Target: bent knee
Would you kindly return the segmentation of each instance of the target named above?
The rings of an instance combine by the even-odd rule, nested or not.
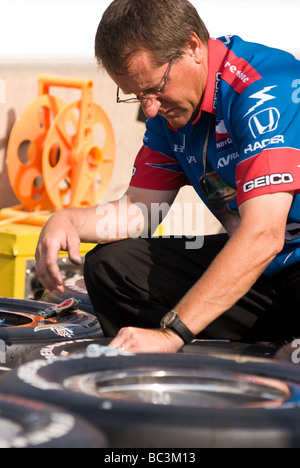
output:
[[[99,280],[99,278],[107,275],[116,277],[123,276],[129,272],[133,273],[138,271],[142,268],[144,270],[147,257],[146,253],[149,249],[144,239],[129,239],[116,242],[97,246],[86,255],[84,270],[84,275],[87,282],[95,273]]]

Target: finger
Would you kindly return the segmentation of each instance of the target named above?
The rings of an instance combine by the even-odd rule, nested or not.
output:
[[[126,333],[126,329],[121,329],[116,337],[110,342],[109,347],[115,348],[116,349],[120,349],[125,347],[126,339],[127,341]]]
[[[52,266],[51,264],[47,264],[49,265],[37,267],[37,276],[39,280],[44,287],[50,291],[54,290],[58,290],[60,292],[64,292],[64,290],[63,279],[58,267],[57,264]]]
[[[39,280],[43,286],[47,289],[52,290],[56,289],[60,292],[64,292],[63,279],[57,262],[58,254],[57,249],[53,250],[55,251],[50,250],[45,253],[43,248],[39,246],[37,250],[36,257],[36,273]]]
[[[118,349],[122,346],[122,342],[117,336],[115,339],[110,342],[109,347],[113,348]]]
[[[46,274],[47,280],[51,285],[52,288],[58,290],[59,292],[63,292],[64,291],[63,278],[59,268],[57,260],[53,261],[48,261],[46,264],[47,272]]]
[[[83,262],[82,261],[80,253],[80,241],[79,237],[75,236],[71,238],[73,239],[68,239],[68,252],[69,260],[74,264],[79,265]]]

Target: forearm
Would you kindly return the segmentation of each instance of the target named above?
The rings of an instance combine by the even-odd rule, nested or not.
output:
[[[144,218],[142,213],[138,206],[130,202],[127,196],[121,199],[113,202],[98,205],[97,207],[81,208],[71,208],[62,212],[57,213],[53,223],[71,223],[78,233],[81,242],[88,243],[104,243],[117,241],[131,237],[138,237],[144,228]]]
[[[62,274],[59,269],[57,260],[60,251],[67,251],[71,261],[76,264],[81,263],[79,248],[81,242],[99,244],[118,241],[123,239],[139,237],[151,223],[146,217],[151,213],[151,202],[164,203],[171,205],[178,191],[153,191],[129,187],[125,195],[119,200],[94,207],[80,208],[71,208],[55,213],[43,227],[36,250],[36,270],[38,278],[45,288],[56,289],[60,292],[64,290]]]
[[[261,275],[280,250],[279,243],[270,236],[259,233],[255,231],[249,232],[248,226],[242,225],[230,240],[202,277],[180,302],[174,309],[179,313],[180,318],[196,335],[202,331],[211,323],[235,304],[246,294]]]
[[[60,251],[67,251],[71,262],[77,264],[81,264],[80,249],[80,243],[101,243],[117,241],[132,236],[138,236],[139,229],[143,229],[143,216],[140,209],[125,198],[120,203],[119,201],[102,205],[92,208],[71,208],[56,213],[51,217],[42,230],[36,250],[36,270],[38,278],[45,288],[51,290],[56,289],[60,292],[64,291],[63,280],[57,261]],[[134,217],[134,222],[130,223],[131,217]]]
[[[119,200],[99,205],[92,208],[72,208],[63,212],[62,217],[66,216],[77,231],[82,242],[95,243],[104,243],[113,242],[129,238],[136,238],[142,235],[147,235],[151,236],[156,229],[160,221],[158,212],[164,207],[164,214],[166,214],[166,207],[171,207],[178,192],[177,190],[165,191],[149,190],[129,187],[124,196]]]
[[[237,230],[205,273],[173,310],[177,311],[182,322],[196,335],[203,331],[206,327],[234,305],[246,294],[261,275],[269,264],[282,249],[285,242],[285,232],[288,216],[293,200],[293,192],[285,192],[270,195],[266,195],[248,200],[240,206],[241,224]],[[111,344],[111,346],[124,348],[128,351],[139,352],[165,352],[172,353],[178,351],[183,344],[183,340],[171,329],[166,331],[156,330],[143,330],[131,328],[123,328]]]

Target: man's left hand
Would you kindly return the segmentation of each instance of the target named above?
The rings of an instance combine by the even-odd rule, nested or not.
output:
[[[122,329],[109,345],[110,347],[134,353],[161,353],[165,354],[170,353],[175,353],[183,347],[184,343],[182,339],[177,334],[170,330],[152,330],[130,327]]]

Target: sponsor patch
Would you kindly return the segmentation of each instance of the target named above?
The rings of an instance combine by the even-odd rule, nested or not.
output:
[[[71,329],[66,327],[60,326],[59,325],[55,326],[43,325],[45,326],[39,326],[34,329],[34,332],[44,331],[45,330],[49,330],[61,337],[68,338],[72,338],[74,335],[74,331]]]
[[[255,189],[256,189],[273,185],[290,184],[294,182],[294,180],[291,174],[287,173],[279,174],[278,172],[277,174],[265,175],[249,181],[244,184],[243,187],[243,193],[247,193]]]

